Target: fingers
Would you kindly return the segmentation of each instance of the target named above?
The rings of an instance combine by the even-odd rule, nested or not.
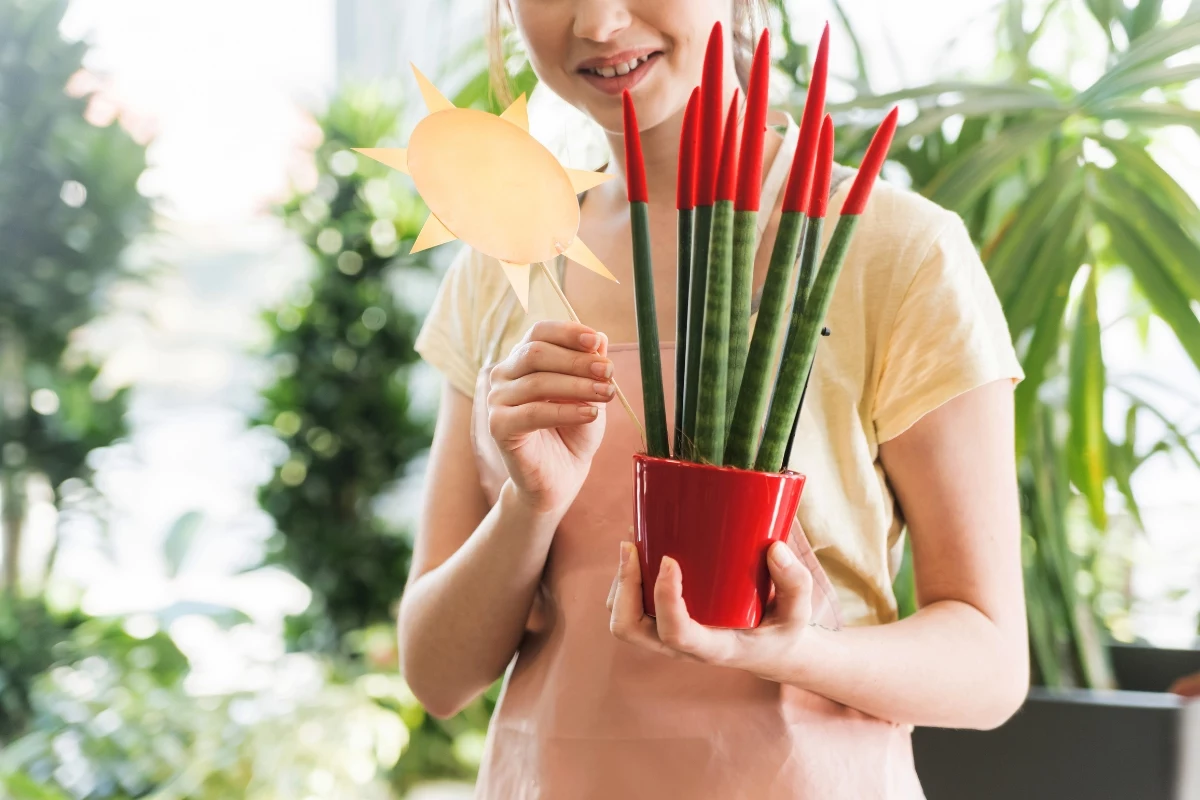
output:
[[[611,604],[610,630],[615,637],[625,642],[638,645],[665,655],[676,655],[659,641],[655,632],[654,621],[645,615],[642,597],[642,580],[636,547],[631,542],[621,542],[620,564],[615,582],[611,591]]]
[[[550,372],[597,380],[608,380],[613,374],[612,362],[606,357],[595,352],[585,352],[542,341],[532,341],[519,344],[508,357],[496,367],[496,377],[512,381],[523,376],[543,372]]]
[[[566,348],[590,353],[597,351],[602,335],[592,328],[577,322],[553,320],[543,320],[537,322],[529,328],[522,341],[527,342],[540,341]]]
[[[654,591],[657,636],[660,642],[673,650],[710,663],[720,663],[724,649],[723,640],[728,638],[729,631],[717,631],[706,628],[693,620],[687,610],[682,594],[682,574],[678,563],[669,557],[663,557]]]
[[[768,555],[768,567],[775,589],[775,599],[771,614],[771,623],[780,623],[807,625],[812,616],[812,599],[813,581],[811,573],[786,543],[776,542],[770,549]]]
[[[599,409],[594,405],[571,403],[533,402],[514,407],[501,405],[492,407],[488,416],[489,430],[493,438],[500,443],[511,438],[526,435],[538,430],[584,425],[597,420]]]
[[[489,406],[519,406],[525,404],[546,401],[577,403],[608,403],[615,395],[615,388],[612,383],[589,378],[576,377],[552,372],[539,372],[495,384],[490,391],[488,402]]]

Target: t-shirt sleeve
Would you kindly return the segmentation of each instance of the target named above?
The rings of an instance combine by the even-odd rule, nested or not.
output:
[[[960,217],[947,211],[948,220],[930,246],[903,295],[888,339],[874,405],[874,419],[877,441],[881,443],[900,435],[926,414],[959,395],[990,382],[1008,378],[1017,383],[1024,377],[998,297]]]
[[[480,325],[481,305],[479,295],[482,289],[477,254],[469,247],[463,246],[448,268],[425,320],[414,343],[414,349],[428,363],[440,371],[454,387],[468,397],[473,397],[478,373],[482,366],[482,355]]]

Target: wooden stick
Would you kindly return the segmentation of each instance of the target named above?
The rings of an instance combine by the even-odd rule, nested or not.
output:
[[[567,311],[572,321],[581,324],[581,320],[575,311],[545,262],[538,262],[545,276]],[[644,450],[646,446],[646,430],[636,415],[614,377],[611,381],[617,396],[629,417],[634,422],[640,433]]]

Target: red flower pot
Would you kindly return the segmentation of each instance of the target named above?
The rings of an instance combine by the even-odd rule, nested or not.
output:
[[[787,540],[805,482],[805,476],[790,471],[776,474],[684,462],[635,454],[635,537],[640,556],[645,610],[654,616],[654,587],[663,555],[678,561],[683,577],[683,596],[691,617],[707,627],[752,628],[760,624],[771,587],[766,555],[773,542]]]

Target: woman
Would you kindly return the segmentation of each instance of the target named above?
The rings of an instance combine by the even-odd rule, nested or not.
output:
[[[655,588],[657,619],[643,615],[638,559],[632,556],[632,454],[641,448],[637,431],[619,407],[609,410],[614,374],[636,407],[639,390],[628,208],[622,179],[593,188],[583,200],[580,236],[621,281],[613,284],[578,268],[560,271],[566,294],[588,326],[573,324],[545,280],[534,280],[528,316],[520,310],[496,262],[465,249],[451,267],[416,346],[447,378],[428,470],[425,508],[400,615],[403,672],[416,695],[439,718],[455,714],[512,666],[489,735],[476,796],[483,798],[659,798],[779,800],[795,798],[920,798],[909,738],[912,725],[991,729],[1021,704],[1028,679],[1013,441],[1013,384],[1022,377],[997,300],[959,217],[885,183],[876,188],[837,288],[801,422],[791,465],[809,479],[790,541],[768,552],[776,598],[762,627],[748,633],[705,629],[687,617],[678,566],[665,561]],[[622,173],[621,89],[631,89],[643,130],[663,363],[673,364],[676,163],[683,108],[700,78],[705,44],[712,25],[753,33],[748,0],[500,0],[511,15],[540,81],[603,127],[615,156],[607,171]],[[778,114],[764,153],[763,210],[754,285],[762,286],[796,138],[796,123]],[[910,532],[920,611],[899,622],[891,584],[904,524]],[[727,55],[727,102],[748,59],[737,43]],[[839,208],[848,187],[839,169],[830,210]]]

